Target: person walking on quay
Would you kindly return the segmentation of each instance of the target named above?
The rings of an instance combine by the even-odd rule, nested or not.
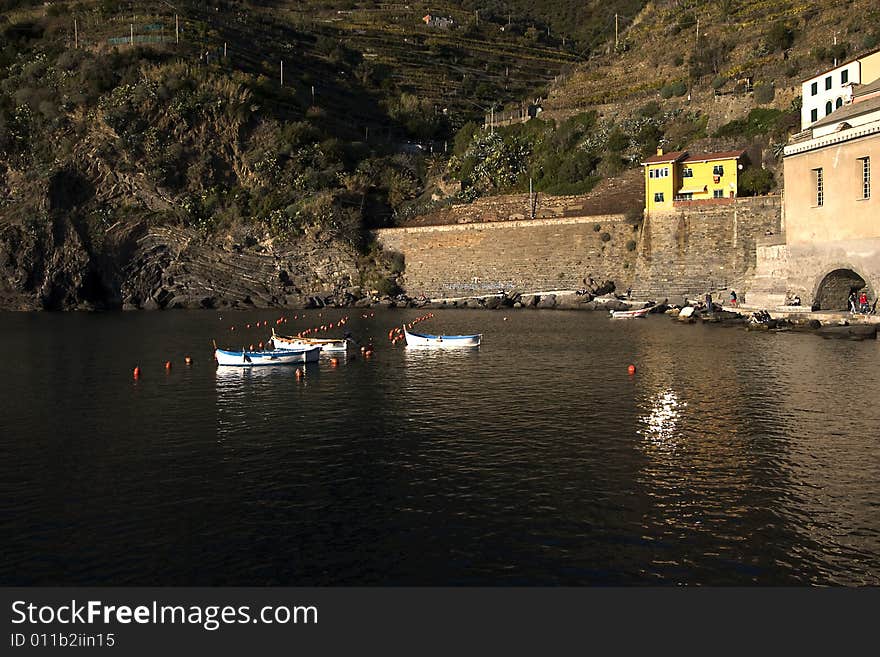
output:
[[[706,312],[712,313],[714,310],[713,304],[712,297],[711,293],[706,293],[705,298]]]
[[[730,295],[730,301],[732,306],[736,307],[738,299],[735,290],[731,290]]]
[[[855,290],[851,290],[851,292],[848,298],[851,313],[857,313],[856,301],[857,297],[856,296]]]
[[[859,308],[862,313],[866,313],[869,309],[867,294],[866,289],[863,289],[860,294],[858,300]]]

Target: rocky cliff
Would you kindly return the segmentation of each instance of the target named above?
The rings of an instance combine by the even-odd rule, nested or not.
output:
[[[101,233],[100,241],[93,240],[88,225],[66,216],[56,216],[49,223],[27,222],[5,225],[0,236],[0,307],[13,310],[130,309],[298,306],[351,303],[359,295],[357,255],[352,248],[329,242],[318,234],[307,234],[296,240],[257,240],[246,237],[207,238],[191,228],[150,225],[148,221],[118,222]]]

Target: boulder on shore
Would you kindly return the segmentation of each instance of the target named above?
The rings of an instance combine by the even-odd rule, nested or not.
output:
[[[555,308],[557,303],[556,300],[557,298],[555,294],[548,294],[546,295],[541,295],[536,305],[537,308],[542,309],[551,309]]]

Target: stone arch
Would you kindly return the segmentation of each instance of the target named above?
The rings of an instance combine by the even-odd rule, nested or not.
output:
[[[813,297],[814,301],[814,308],[821,310],[849,310],[848,298],[851,292],[860,290],[868,286],[867,282],[864,278],[851,268],[841,267],[826,273],[821,279],[816,287]]]

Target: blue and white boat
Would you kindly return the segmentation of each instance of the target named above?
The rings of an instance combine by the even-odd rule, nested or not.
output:
[[[407,347],[416,347],[442,349],[468,347],[479,347],[481,343],[482,334],[466,335],[441,335],[419,334],[411,333],[403,326]]]
[[[320,346],[306,349],[296,350],[246,351],[234,351],[215,349],[215,359],[220,366],[238,366],[242,367],[312,363],[318,361],[321,350]]]

